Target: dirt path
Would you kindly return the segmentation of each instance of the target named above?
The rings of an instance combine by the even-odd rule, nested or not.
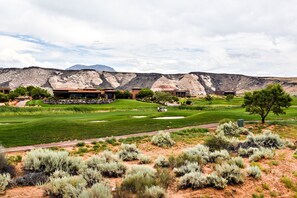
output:
[[[81,140],[68,141],[52,143],[26,146],[15,147],[7,148],[5,150],[6,153],[10,153],[17,152],[27,151],[38,148],[42,148],[59,147],[63,148],[67,147],[74,146],[79,142],[84,142],[88,144],[94,141],[103,141],[111,137],[106,137],[104,138],[97,138]],[[212,123],[210,124],[206,124],[202,125],[179,128],[178,128],[163,130],[162,131],[171,133],[172,132],[178,131],[181,130],[195,128],[202,128],[213,129],[217,127],[218,125],[218,123]],[[155,131],[151,132],[148,132],[133,134],[124,135],[120,136],[114,136],[114,138],[120,139],[122,138],[135,137],[148,135],[151,136],[157,133],[159,131]]]
[[[18,107],[25,107],[27,102],[30,100],[25,100],[23,101],[18,102],[15,106]]]

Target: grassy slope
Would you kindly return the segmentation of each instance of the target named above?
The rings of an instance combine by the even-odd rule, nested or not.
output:
[[[7,147],[60,141],[64,140],[79,139],[120,135],[173,128],[216,122],[224,118],[230,118],[235,119],[242,118],[248,120],[258,120],[259,116],[246,114],[243,108],[226,108],[229,104],[238,105],[240,99],[235,99],[234,102],[230,102],[226,105],[224,101],[213,101],[213,106],[220,104],[222,107],[216,110],[205,110],[201,111],[193,110],[180,110],[175,107],[169,107],[169,112],[160,113],[155,110],[158,105],[129,100],[119,100],[111,104],[101,105],[78,105],[81,107],[87,106],[98,110],[113,110],[117,109],[117,111],[105,112],[91,111],[93,112],[75,112],[66,110],[70,106],[49,106],[41,107],[42,111],[38,111],[33,113],[24,112],[10,113],[0,113],[0,122],[5,123],[10,122],[12,124],[0,125],[0,140],[3,145]],[[297,118],[297,107],[291,107],[286,114],[278,117],[271,114],[267,119],[280,119]],[[187,118],[172,120],[156,120],[151,118],[160,116],[184,116]],[[93,123],[89,121],[106,120],[109,122],[97,123]],[[148,117],[137,119],[131,116],[144,115]],[[196,101],[195,105],[201,105],[196,103],[205,101]]]

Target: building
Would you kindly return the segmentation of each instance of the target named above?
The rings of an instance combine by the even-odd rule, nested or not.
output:
[[[92,99],[97,98],[101,98],[103,93],[102,92],[102,91],[91,88],[89,89],[72,89],[66,88],[64,89],[54,89],[53,92],[55,98],[64,98],[62,99],[69,98],[87,98]]]
[[[98,90],[93,88],[79,89],[72,89],[67,88],[63,89],[54,89],[53,92],[55,98],[59,98],[68,99],[70,98],[75,99],[85,98],[90,99],[102,98],[107,99],[115,99],[115,90],[113,89],[108,89]]]
[[[234,95],[235,96],[236,95],[236,91],[216,91],[215,94],[217,95],[221,95],[225,96],[230,95]]]
[[[132,88],[131,95],[132,93],[132,99],[136,99],[137,94],[139,93],[142,88],[137,88],[139,87],[135,88]]]
[[[0,87],[0,92],[4,94],[10,94],[8,93],[12,90],[8,87]]]
[[[157,91],[169,93],[173,95],[173,96],[180,97],[189,97],[190,95],[190,91],[185,89],[180,89],[172,86],[166,85],[162,85],[160,86],[153,91]]]

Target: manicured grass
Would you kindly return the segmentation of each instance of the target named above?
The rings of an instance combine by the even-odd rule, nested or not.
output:
[[[168,107],[168,112],[156,112],[157,104],[147,103],[130,100],[118,100],[112,104],[100,105],[90,105],[98,111],[74,111],[66,110],[70,106],[61,107],[57,105],[50,107],[41,107],[41,111],[31,112],[18,112],[0,113],[0,143],[7,147],[54,142],[69,140],[113,136],[152,131],[189,126],[195,126],[201,124],[217,122],[224,118],[237,119],[242,118],[246,120],[259,120],[259,116],[246,113],[243,108],[229,108],[228,106],[219,108],[200,110],[181,110],[176,107]],[[287,115],[276,116],[272,114],[266,119],[272,120],[277,119],[293,119],[297,120],[297,108],[292,107],[287,110]],[[182,119],[164,120],[152,119],[161,116],[186,116]],[[148,116],[143,118],[133,118],[133,116]],[[108,112],[98,112],[99,110],[112,110]],[[103,121],[107,122],[91,122],[94,121]],[[89,105],[79,105],[82,107]]]

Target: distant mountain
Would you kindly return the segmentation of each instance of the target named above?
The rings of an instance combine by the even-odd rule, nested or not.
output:
[[[76,70],[91,69],[98,71],[105,71],[112,72],[116,72],[115,69],[109,66],[96,64],[97,65],[87,65],[89,66],[85,65],[77,64],[75,65],[74,65],[66,69],[67,70]]]

